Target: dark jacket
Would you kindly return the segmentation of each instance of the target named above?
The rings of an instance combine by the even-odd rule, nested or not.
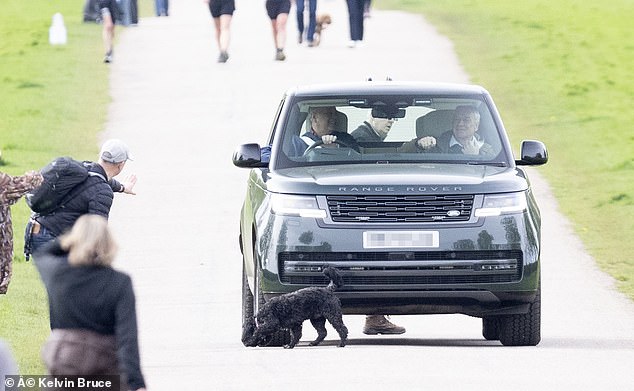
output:
[[[361,142],[382,142],[383,140],[371,126],[367,121],[366,121],[357,128],[351,132],[351,136],[355,138],[356,141]]]
[[[145,387],[140,367],[137,333],[137,322],[135,306],[135,297],[130,277],[126,274],[105,266],[69,266],[67,252],[61,249],[58,240],[54,240],[44,246],[34,260],[48,293],[51,329],[78,329],[89,330],[98,334],[116,336],[117,354],[120,371],[126,375],[131,390]]]
[[[96,163],[90,162],[83,162],[91,174],[77,189],[73,189],[67,198],[62,202],[63,206],[50,214],[43,216],[37,216],[36,220],[56,236],[60,235],[70,228],[81,215],[86,214],[96,214],[108,218],[114,196],[113,191],[119,192],[123,191],[123,187],[120,183],[113,179],[108,182],[106,173],[102,166]]]

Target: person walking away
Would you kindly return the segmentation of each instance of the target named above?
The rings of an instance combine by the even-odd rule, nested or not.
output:
[[[155,4],[156,16],[160,17],[161,16],[168,16],[169,14],[168,7],[169,9],[169,1],[167,0],[155,0]]]
[[[0,294],[6,294],[12,274],[13,246],[13,230],[10,206],[16,203],[21,197],[41,184],[43,178],[38,172],[30,171],[23,175],[14,177],[0,171]]]
[[[105,50],[104,63],[111,63],[113,60],[113,44],[117,9],[116,0],[98,0],[98,6],[100,10],[102,18],[102,37]]]
[[[235,10],[235,0],[203,0],[207,3],[214,22],[216,40],[218,48],[220,52],[217,62],[222,63],[226,63],[229,58],[228,49],[230,41],[230,27],[233,14]]]
[[[108,218],[114,197],[114,192],[125,193],[134,195],[134,187],[136,183],[136,175],[130,175],[123,184],[113,178],[121,173],[130,155],[127,145],[117,139],[110,139],[103,144],[100,153],[98,162],[83,162],[89,173],[88,178],[75,189],[71,191],[71,198],[63,201],[63,208],[59,208],[46,215],[33,215],[26,226],[25,235],[25,254],[34,254],[38,248],[62,234],[73,226],[74,222],[83,214],[96,214]]]
[[[276,50],[275,59],[277,61],[284,61],[286,58],[284,51],[286,40],[286,26],[289,12],[291,7],[290,0],[266,0],[265,6],[266,4],[267,13],[271,21],[274,42]]]
[[[135,300],[131,278],[125,273],[115,270],[111,266],[117,252],[117,247],[104,217],[96,215],[82,215],[75,223],[70,232],[45,245],[34,259],[37,268],[48,294],[51,332],[42,350],[42,357],[50,375],[78,375],[87,376],[119,375],[128,390],[145,390],[145,382],[141,371],[138,342]]]
[[[363,43],[362,44],[364,33],[364,14],[365,0],[346,0],[348,9],[349,16],[350,34],[350,40],[348,44],[349,48],[361,47]]]
[[[303,41],[304,35],[305,25],[304,21],[305,3],[308,2],[308,27],[306,31],[306,39],[308,47],[314,47],[314,37],[316,26],[316,18],[317,0],[296,0],[296,7],[297,25],[299,33],[298,42],[300,45]]]

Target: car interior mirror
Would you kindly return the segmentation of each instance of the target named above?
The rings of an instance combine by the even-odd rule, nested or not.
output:
[[[375,118],[385,118],[389,119],[400,118],[404,118],[406,114],[405,109],[401,108],[377,107],[373,107],[371,115]]]

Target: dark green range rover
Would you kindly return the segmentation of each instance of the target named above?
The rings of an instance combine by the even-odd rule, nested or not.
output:
[[[234,165],[251,169],[240,220],[240,244],[243,256],[243,320],[251,318],[260,304],[274,296],[308,286],[327,284],[321,270],[328,265],[338,268],[346,284],[338,293],[345,314],[439,314],[458,313],[482,318],[484,338],[513,346],[539,344],[540,337],[540,215],[526,172],[519,167],[547,163],[547,151],[540,141],[522,141],[519,159],[514,158],[505,129],[489,93],[481,87],[470,85],[366,81],[362,82],[299,87],[287,91],[280,104],[266,145],[248,144],[239,146],[233,156]]]

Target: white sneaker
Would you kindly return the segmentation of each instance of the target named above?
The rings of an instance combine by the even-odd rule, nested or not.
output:
[[[349,42],[348,40],[347,46],[348,48],[352,48],[356,47],[356,45],[358,41],[350,40]]]

